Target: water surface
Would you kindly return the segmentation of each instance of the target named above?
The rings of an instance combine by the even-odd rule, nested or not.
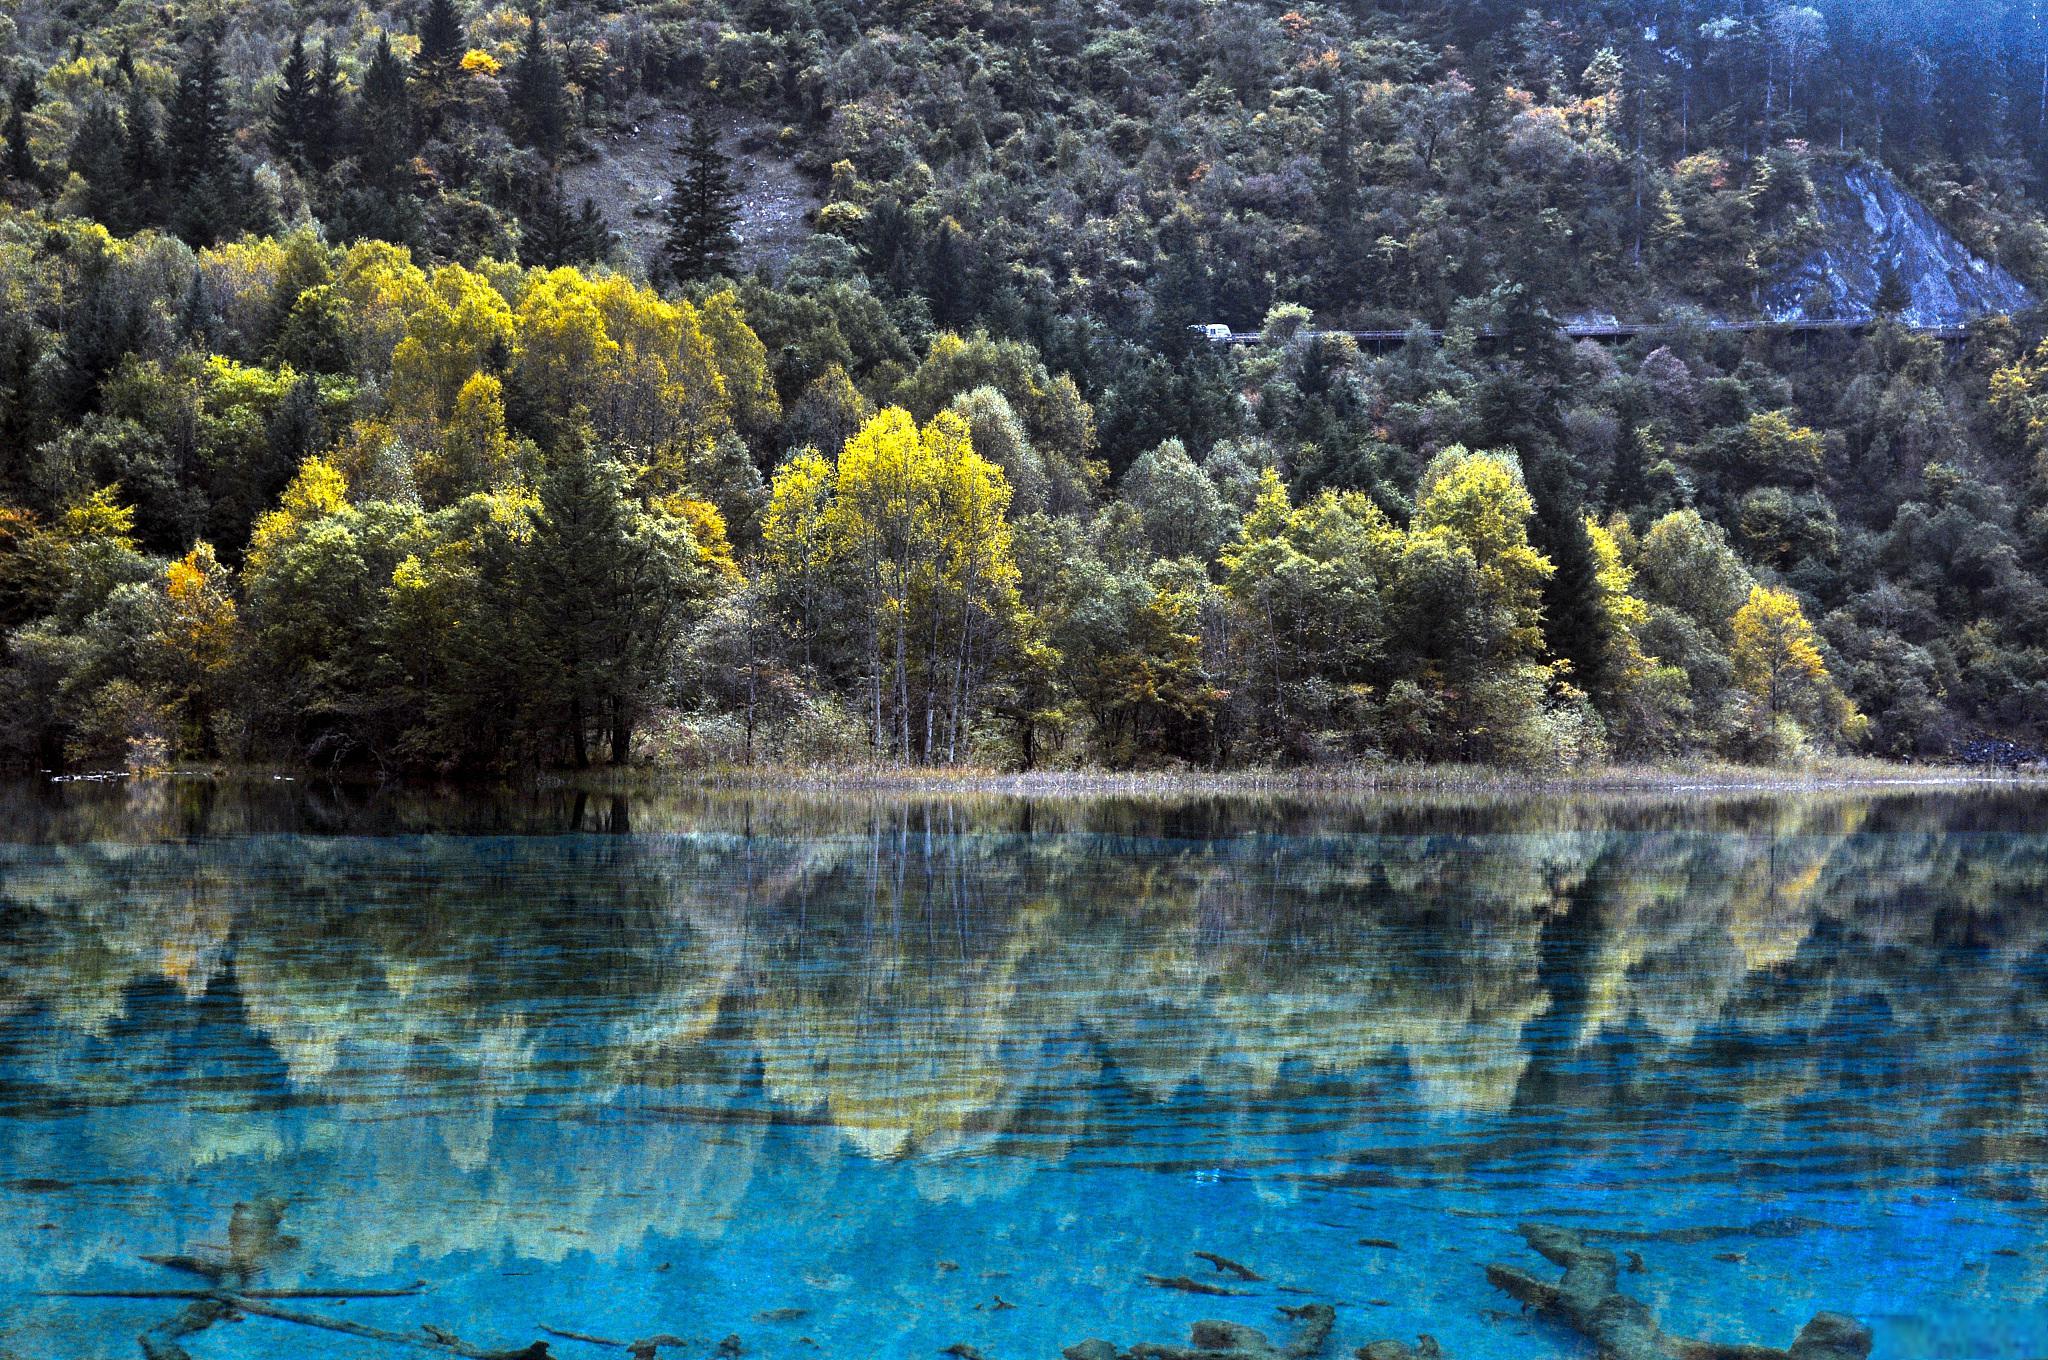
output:
[[[1337,1302],[1336,1356],[1374,1338],[1433,1334],[1455,1358],[1582,1356],[1586,1351],[1487,1286],[1490,1260],[1552,1275],[1514,1232],[1532,1219],[1598,1232],[1644,1265],[1624,1281],[1675,1333],[1782,1345],[1820,1308],[1867,1321],[1884,1357],[2029,1357],[2047,1353],[2048,821],[2037,795],[1313,804],[524,797],[506,802],[271,786],[12,787],[0,793],[0,1175],[0,1356],[123,1356],[177,1304],[41,1298],[36,1290],[191,1286],[142,1255],[225,1251],[233,1205],[274,1203],[295,1246],[263,1256],[269,1287],[429,1287],[421,1298],[302,1305],[397,1331],[435,1323],[482,1345],[525,1345],[545,1326],[620,1339],[672,1332],[701,1357],[731,1333],[756,1357],[921,1356],[964,1342],[994,1360],[1051,1357],[1082,1337],[1180,1343],[1196,1318],[1231,1317],[1284,1335],[1276,1304]],[[190,1338],[193,1357],[390,1355],[377,1344],[253,1318]],[[1246,1263],[1266,1279],[1241,1285],[1190,1255],[1205,1250]],[[1244,1289],[1202,1298],[1145,1283],[1146,1273]],[[621,1354],[556,1339],[558,1356]]]

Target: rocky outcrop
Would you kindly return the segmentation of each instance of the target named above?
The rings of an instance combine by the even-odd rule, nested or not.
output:
[[[1887,170],[1871,164],[1823,164],[1813,170],[1820,241],[1809,253],[1778,273],[1762,297],[1764,312],[1777,321],[1861,320],[1873,315],[1886,269],[1893,269],[1910,297],[1900,319],[1922,327],[1959,325],[1982,316],[2017,312],[2035,305],[2034,295],[2008,271],[1972,252]]]

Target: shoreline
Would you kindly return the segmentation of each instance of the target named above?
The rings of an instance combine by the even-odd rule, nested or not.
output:
[[[0,773],[0,779],[51,786],[101,786],[147,782],[283,783],[458,792],[570,791],[604,795],[707,794],[851,794],[890,797],[984,797],[1034,799],[1366,798],[1385,796],[1725,796],[1842,793],[1897,794],[2048,789],[2048,770],[2002,770],[1841,757],[1789,768],[1709,762],[1686,766],[1619,764],[1562,772],[1473,765],[1367,764],[1286,769],[1112,771],[1103,769],[1010,771],[981,767],[826,766],[688,767],[653,764],[531,771],[499,776],[397,775],[266,765],[183,766],[151,773],[116,769]]]
[[[1851,792],[1929,792],[2048,788],[2048,771],[1988,770],[1852,759],[1823,761],[1795,768],[1709,763],[1689,766],[1617,765],[1563,773],[1497,767],[1429,764],[1220,771],[1115,771],[1092,769],[1023,772],[973,768],[861,767],[728,767],[701,769],[649,766],[544,773],[536,781],[540,786],[622,792],[680,790],[773,793],[847,792],[898,795],[969,795],[1035,798],[1298,796],[1446,795],[1693,794],[1707,795]]]

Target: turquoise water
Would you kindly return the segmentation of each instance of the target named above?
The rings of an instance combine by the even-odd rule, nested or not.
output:
[[[205,1287],[142,1256],[226,1254],[234,1205],[273,1206],[289,1239],[243,1255],[266,1288],[426,1286],[417,1297],[287,1305],[402,1333],[433,1323],[483,1347],[549,1340],[556,1356],[622,1355],[541,1328],[622,1340],[669,1332],[704,1357],[728,1334],[757,1356],[929,1356],[960,1342],[995,1360],[1049,1357],[1082,1338],[1181,1343],[1196,1318],[1233,1318],[1285,1337],[1278,1304],[1337,1303],[1330,1354],[1428,1332],[1454,1357],[1579,1357],[1589,1350],[1487,1285],[1488,1261],[1555,1277],[1514,1232],[1527,1220],[1577,1227],[1642,1260],[1622,1281],[1676,1334],[1781,1345],[1818,1309],[1861,1318],[1884,1357],[2031,1357],[2048,1353],[2048,909],[2048,817],[2033,796],[1401,805],[898,803],[885,801],[410,800],[288,787],[13,789],[0,804],[13,839],[0,853],[0,1242],[0,1357],[128,1356],[178,1302],[41,1298],[37,1290]],[[253,1316],[185,1339],[194,1358],[403,1354],[375,1342]],[[1204,1297],[1146,1283],[1147,1273],[1244,1291]],[[1265,1278],[1240,1283],[1193,1252],[1238,1260]]]

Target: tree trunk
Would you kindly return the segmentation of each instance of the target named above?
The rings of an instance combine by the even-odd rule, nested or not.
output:
[[[627,705],[624,700],[615,700],[611,737],[611,763],[616,766],[628,764],[634,723]]]

